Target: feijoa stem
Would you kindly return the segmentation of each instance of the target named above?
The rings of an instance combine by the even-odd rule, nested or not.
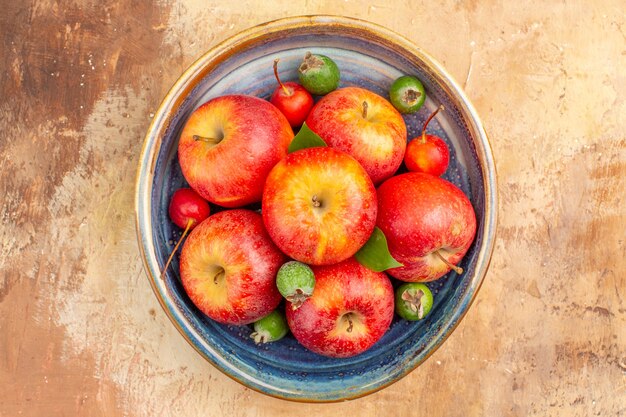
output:
[[[431,120],[435,117],[440,110],[445,110],[445,107],[442,105],[440,105],[428,118],[425,122],[422,131],[421,142],[419,143],[426,143],[426,130],[427,126]]]
[[[307,51],[304,57],[303,61],[300,65],[298,69],[300,73],[304,74],[309,70],[312,68],[320,67],[323,65],[323,61],[322,61],[314,56],[312,54],[310,51]]]
[[[418,318],[421,319],[424,317],[424,309],[421,300],[424,295],[424,293],[420,288],[415,294],[411,294],[408,289],[402,293],[401,297],[404,302],[408,304],[410,310],[413,312],[418,314]]]
[[[297,288],[293,294],[289,296],[286,297],[286,300],[290,302],[293,310],[296,310],[301,307],[304,302],[310,297],[310,294],[306,294],[302,289],[298,288]]]
[[[403,97],[404,101],[410,106],[414,106],[418,101],[421,96],[421,92],[413,88],[409,88],[404,94]]]
[[[193,219],[189,219],[187,223],[186,227],[183,233],[174,248],[171,253],[161,274],[160,279],[163,280],[166,272],[172,260],[174,255],[178,249],[180,245],[189,231],[193,223]]]
[[[275,77],[280,86],[285,94],[285,95],[290,96],[291,94],[290,92],[287,88],[281,81],[278,74],[278,64],[279,60],[278,58],[274,60],[273,68]]]
[[[443,257],[439,251],[440,250],[436,250],[434,253],[435,255],[439,257],[439,259],[458,274],[462,274],[463,273],[463,269],[451,263]]]

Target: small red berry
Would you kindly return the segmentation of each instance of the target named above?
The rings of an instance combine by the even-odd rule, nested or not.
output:
[[[269,101],[280,110],[285,116],[292,127],[298,127],[302,125],[313,106],[314,102],[313,98],[309,92],[301,85],[295,82],[290,82],[282,83],[278,75],[277,65],[279,60],[277,58],[274,62],[274,74],[279,85],[273,93]]]
[[[440,137],[433,135],[426,135],[426,129],[427,125],[438,112],[444,108],[441,105],[435,112],[430,115],[424,125],[421,136],[411,140],[407,146],[404,158],[405,165],[409,171],[416,172],[422,172],[437,176],[442,175],[447,169],[449,162],[449,150],[447,145]]]
[[[175,254],[188,232],[204,220],[210,216],[210,207],[207,201],[205,200],[191,188],[181,188],[176,191],[171,198],[168,210],[171,219],[178,227],[185,229],[171,253],[161,274],[161,279],[163,279],[168,268]]]
[[[191,222],[190,230],[205,219],[210,215],[210,207],[207,201],[205,200],[191,188],[181,188],[174,193],[171,199],[168,212],[171,219],[177,226],[184,229],[188,227],[188,223]]]

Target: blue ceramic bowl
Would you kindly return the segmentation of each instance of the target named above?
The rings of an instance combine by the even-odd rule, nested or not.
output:
[[[487,270],[494,243],[496,216],[496,180],[494,164],[487,138],[474,109],[458,86],[440,65],[409,41],[381,27],[359,20],[327,16],[306,16],[275,21],[252,28],[220,44],[204,55],[185,72],[169,92],[158,110],[146,135],[137,178],[136,205],[138,239],[150,282],[161,305],[181,334],[200,354],[228,376],[253,389],[277,397],[291,400],[321,402],[351,399],[379,390],[409,373],[437,349],[458,324],[473,300]],[[342,86],[358,85],[386,97],[391,82],[400,75],[413,74],[424,82],[428,98],[423,108],[416,114],[405,117],[410,138],[418,136],[426,116],[442,103],[447,108],[430,124],[429,130],[444,138],[451,148],[450,166],[444,177],[460,187],[470,198],[475,209],[478,222],[476,239],[461,264],[465,271],[460,277],[454,273],[429,284],[436,300],[431,314],[420,323],[396,319],[382,339],[368,351],[352,358],[336,359],[322,357],[303,348],[290,336],[276,343],[258,346],[250,339],[251,327],[228,326],[215,323],[195,308],[185,293],[178,277],[176,259],[163,280],[158,277],[181,231],[169,221],[167,210],[171,194],[185,183],[176,158],[179,133],[191,112],[210,98],[230,93],[242,93],[267,98],[276,86],[272,70],[273,59],[280,58],[281,79],[297,80],[296,67],[307,50],[333,57],[341,71]]]

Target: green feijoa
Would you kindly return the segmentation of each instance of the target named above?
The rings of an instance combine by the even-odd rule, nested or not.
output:
[[[393,82],[390,88],[389,95],[391,103],[400,113],[408,114],[413,113],[419,110],[425,102],[426,96],[425,90],[420,80],[412,76],[405,75],[398,78]]]
[[[271,313],[255,322],[253,326],[255,331],[250,335],[254,340],[256,344],[270,343],[281,339],[288,333],[288,325],[284,314],[278,310],[271,311]]]
[[[340,80],[340,72],[338,67],[332,59],[324,55],[314,54],[307,52],[302,62],[298,68],[298,74],[300,83],[306,90],[315,95],[324,95],[338,88]]]
[[[291,304],[291,308],[296,309],[300,307],[313,293],[315,282],[315,277],[311,268],[306,264],[296,261],[289,261],[282,265],[277,273],[276,282],[277,287],[282,296]]]
[[[433,303],[433,295],[429,288],[424,283],[406,283],[399,286],[395,292],[395,310],[398,315],[406,320],[413,321],[421,320],[427,316],[431,310]]]

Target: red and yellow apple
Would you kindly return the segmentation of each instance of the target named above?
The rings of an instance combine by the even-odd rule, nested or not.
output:
[[[460,189],[450,182],[430,174],[410,172],[393,177],[381,184],[377,191],[378,197],[378,212],[377,225],[385,234],[391,255],[405,266],[386,270],[390,275],[403,281],[418,282],[432,281],[444,275],[462,259],[473,241],[476,230],[476,216],[470,201]]]
[[[380,183],[394,174],[402,163],[406,147],[407,137],[407,131],[405,123],[399,112],[384,98],[368,90],[356,87],[346,87],[334,91],[324,97],[314,106],[306,120],[306,124],[330,146],[341,150],[353,156],[365,169],[375,184]]]
[[[275,284],[276,273],[286,259],[270,239],[263,225],[261,215],[252,211],[243,209],[236,209],[217,213],[209,217],[193,229],[184,244],[180,260],[180,275],[183,286],[190,299],[204,314],[221,323],[239,325],[251,323],[268,314],[276,308],[281,300],[281,296]]]
[[[260,201],[266,177],[275,164],[287,154],[287,149],[294,135],[292,129],[284,115],[271,103],[256,97],[241,95],[226,95],[211,100],[197,108],[190,116],[181,133],[178,148],[178,158],[184,177],[192,188],[208,201],[229,208],[241,206]]]
[[[348,357],[356,355],[368,349],[382,337],[387,330],[392,320],[394,311],[394,292],[390,281],[386,274],[372,271],[351,258],[338,264],[312,267],[316,281],[315,288],[312,295],[298,309],[286,308],[287,319],[290,330],[300,344],[312,351],[322,355],[333,357]]]
[[[351,257],[367,241],[375,226],[377,205],[374,185],[361,165],[349,155],[336,149],[325,147],[315,147],[301,150],[291,153],[274,167],[268,176],[263,194],[262,211],[264,223],[271,238],[281,250],[291,258],[311,265],[333,264]]]

